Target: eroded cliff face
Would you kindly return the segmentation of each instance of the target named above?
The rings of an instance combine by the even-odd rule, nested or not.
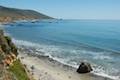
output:
[[[5,36],[3,30],[0,30],[0,80],[16,80],[14,75],[6,69],[9,68],[7,67],[14,65],[13,62],[17,59],[17,55],[18,55],[17,49],[13,43],[12,42],[11,38],[7,36]]]
[[[18,55],[17,48],[16,47],[9,36],[5,36],[3,30],[0,30],[0,54],[3,55],[3,56],[6,60],[7,57],[14,58]]]

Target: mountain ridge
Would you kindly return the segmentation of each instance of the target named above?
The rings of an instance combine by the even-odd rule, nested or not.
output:
[[[39,19],[53,19],[53,18],[38,12],[33,10],[28,10],[30,9],[26,10],[28,9],[24,9],[10,8],[2,6],[0,6],[0,22],[11,22],[15,20],[26,20]]]

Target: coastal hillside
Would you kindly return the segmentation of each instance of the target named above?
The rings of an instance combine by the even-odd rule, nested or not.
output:
[[[0,30],[0,80],[34,80],[27,75],[29,75],[25,67],[21,62],[18,58],[17,60],[17,56],[18,54],[16,46],[13,44],[11,38],[7,36],[5,36],[3,30]]]
[[[33,10],[25,10],[21,9],[11,8],[0,6],[0,22],[10,22],[16,20],[25,20],[38,19],[52,19],[52,17],[50,17],[41,13],[37,12]]]

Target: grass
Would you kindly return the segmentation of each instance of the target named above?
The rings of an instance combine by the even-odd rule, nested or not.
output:
[[[20,62],[21,61],[17,60],[15,61],[13,66],[10,66],[9,70],[15,75],[18,80],[29,80],[28,76],[23,66]]]

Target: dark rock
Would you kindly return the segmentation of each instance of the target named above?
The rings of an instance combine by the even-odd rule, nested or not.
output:
[[[85,62],[82,62],[77,70],[78,73],[88,73],[92,71],[93,70],[90,64]]]

